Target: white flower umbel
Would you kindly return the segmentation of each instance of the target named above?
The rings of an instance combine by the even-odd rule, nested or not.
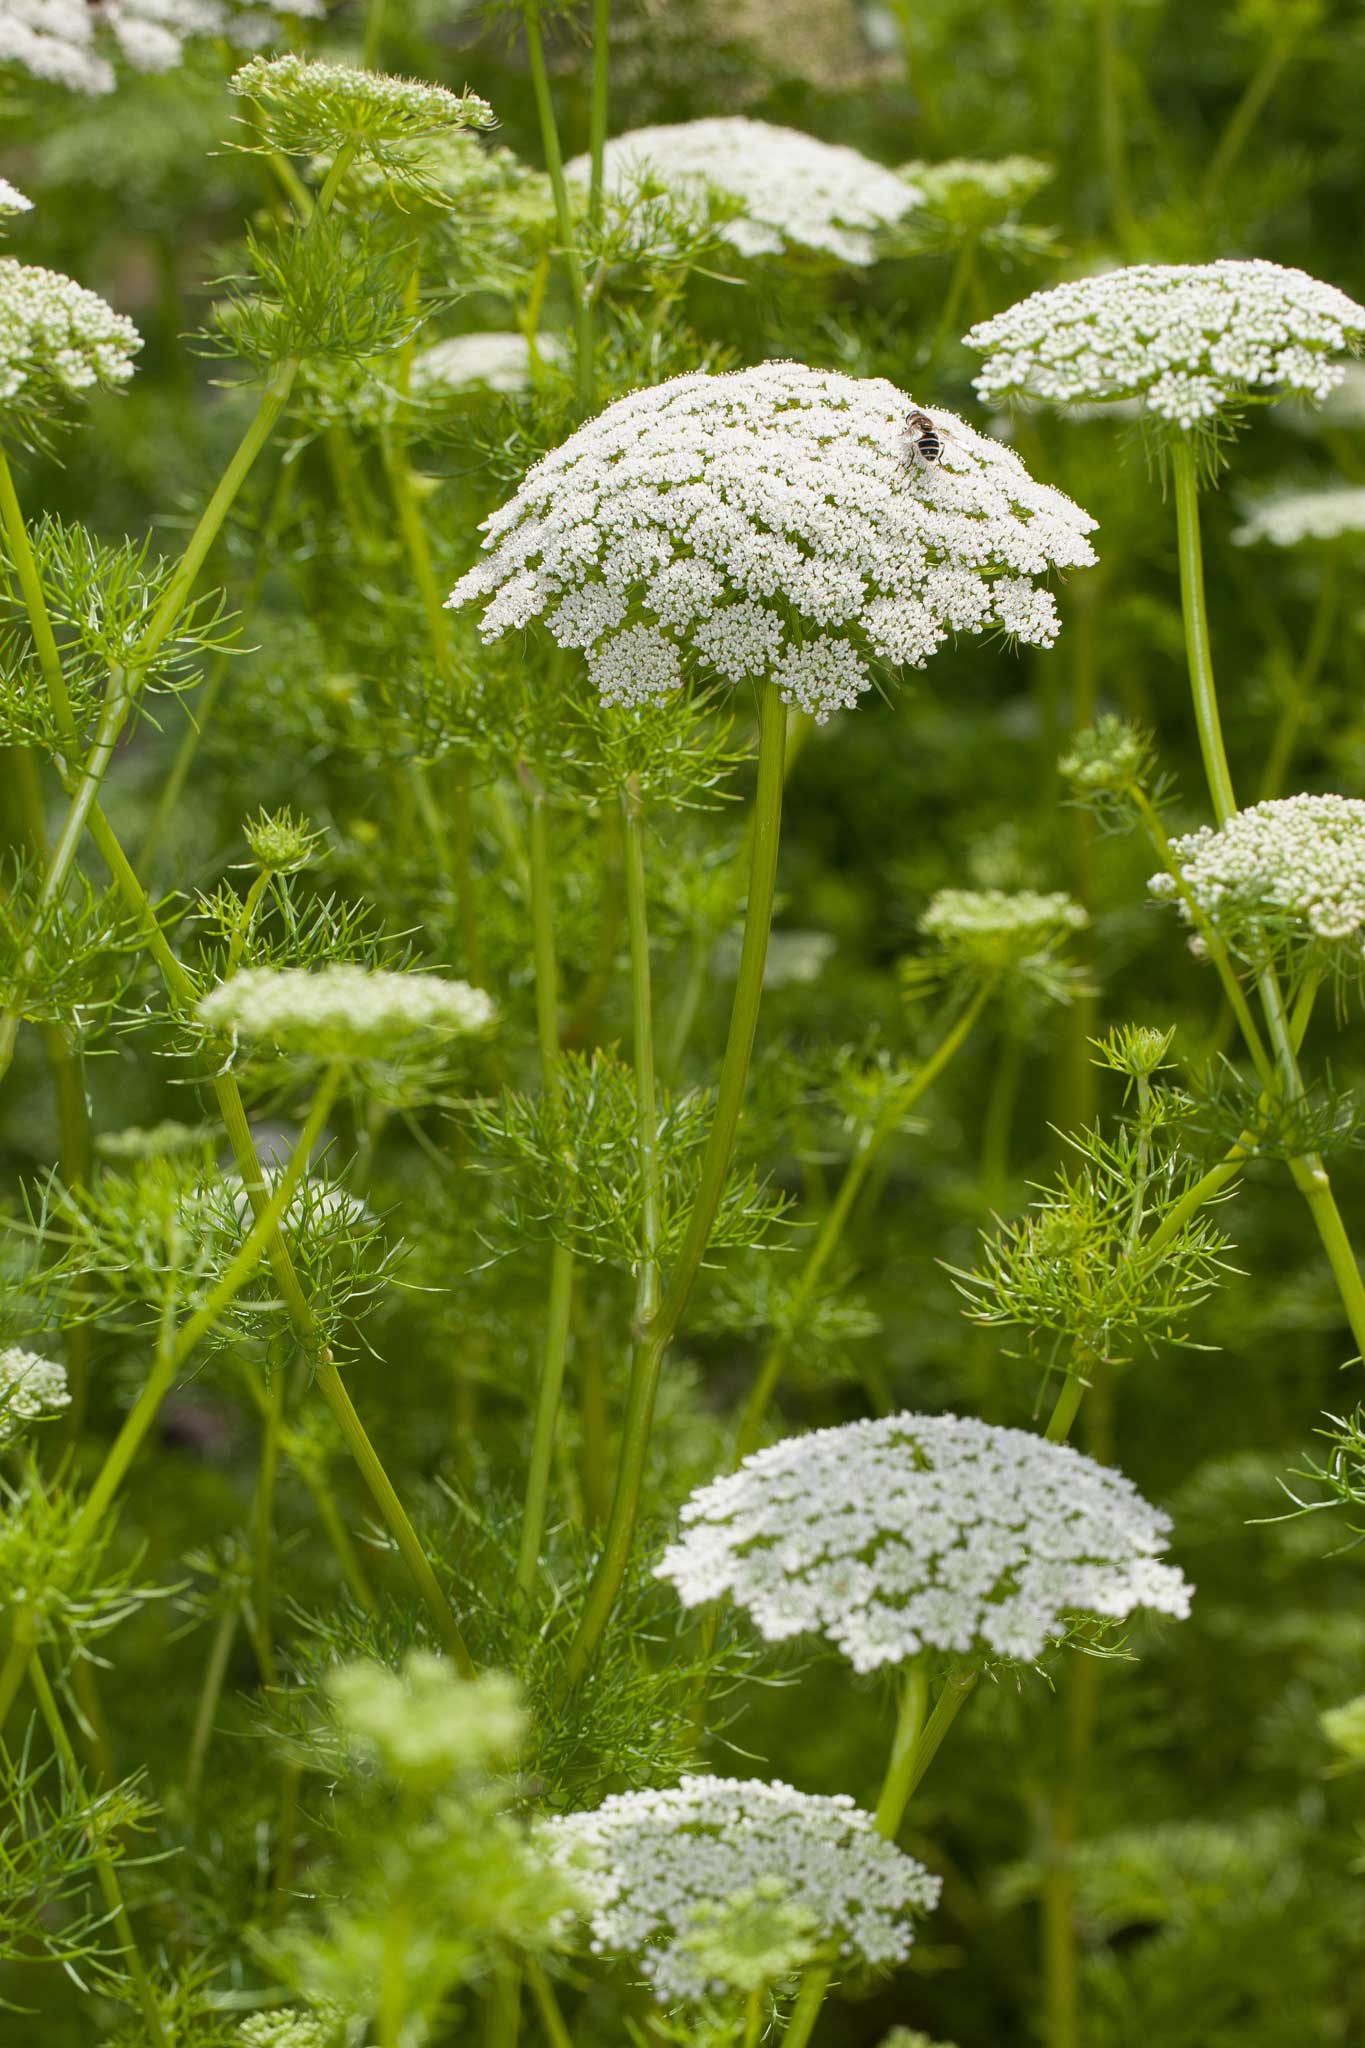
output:
[[[255,48],[277,37],[285,21],[323,18],[326,0],[4,0],[0,8],[0,64],[12,63],[39,80],[88,94],[106,93],[117,85],[117,60],[138,72],[165,72],[183,61],[187,40],[209,36],[222,37],[242,47]]]
[[[952,958],[985,971],[1001,969],[1059,943],[1068,935],[1085,928],[1090,920],[1084,908],[1063,892],[1051,892],[953,889],[938,891],[919,920],[919,931]]]
[[[65,1370],[60,1364],[17,1346],[0,1348],[0,1445],[18,1435],[26,1422],[54,1413],[70,1405],[70,1397]]]
[[[374,1230],[377,1220],[364,1202],[339,1185],[305,1177],[290,1196],[281,1221],[286,1229],[334,1234]],[[254,1222],[254,1211],[245,1181],[237,1174],[223,1174],[221,1184],[237,1226],[244,1235]],[[273,1169],[264,1170],[261,1188],[268,1200],[273,1194],[280,1175]],[[204,1199],[212,1204],[215,1192],[210,1183]]]
[[[1231,537],[1236,544],[1245,546],[1264,543],[1288,549],[1307,543],[1329,544],[1340,539],[1365,535],[1365,488],[1345,485],[1278,494],[1254,505]]]
[[[1052,165],[1038,159],[1018,154],[991,160],[954,158],[937,162],[913,161],[901,167],[900,175],[917,188],[925,205],[945,218],[966,225],[988,225],[1008,217],[1044,187],[1054,175]]]
[[[789,249],[815,250],[846,264],[867,265],[875,259],[875,231],[901,218],[916,202],[920,194],[910,181],[846,146],[829,144],[798,131],[742,117],[712,117],[679,124],[641,128],[607,142],[603,157],[606,190],[626,199],[650,180],[679,200],[704,202],[709,191],[729,203],[716,222],[720,236],[745,256],[780,254]],[[586,185],[591,162],[583,155],[565,166],[569,178]]]
[[[965,1418],[904,1413],[784,1440],[747,1458],[737,1471],[700,1489],[682,1509],[684,1532],[657,1567],[689,1607],[730,1593],[770,1641],[813,1632],[829,1639],[860,1672],[898,1665],[927,1649],[1032,1660],[1084,1615],[1120,1621],[1139,1606],[1183,1617],[1191,1592],[1179,1570],[1159,1560],[1170,1529],[1169,1518],[1145,1502],[1123,1475],[1043,1436]]]
[[[969,331],[965,344],[987,355],[975,387],[987,402],[1014,395],[1061,403],[1139,396],[1151,414],[1186,430],[1249,398],[1294,395],[1321,402],[1341,378],[1342,366],[1332,359],[1365,330],[1365,309],[1338,290],[1299,271],[1263,261],[1226,260],[1204,265],[1134,266],[1068,282],[1036,293]]]
[[[555,1856],[579,1882],[589,1902],[595,1949],[636,1957],[662,2002],[700,2002],[713,1989],[688,1943],[700,1910],[776,1877],[792,1905],[810,1915],[822,1940],[849,1961],[884,1967],[904,1960],[913,1942],[907,1914],[934,1908],[941,1882],[879,1835],[871,1817],[845,1796],[821,1797],[800,1793],[781,1783],[686,1776],[676,1788],[616,1794],[594,1810],[546,1822],[545,1836]]]
[[[417,398],[432,399],[445,391],[462,392],[481,389],[514,394],[528,387],[532,380],[531,349],[526,335],[511,331],[491,331],[446,338],[421,351],[412,362],[411,390]],[[557,363],[564,355],[563,345],[556,336],[542,335],[536,337],[536,353],[544,363]]]
[[[0,258],[0,434],[8,415],[37,415],[54,401],[97,385],[119,385],[133,375],[133,355],[143,345],[135,327],[102,299],[64,275],[8,258]]]
[[[1050,645],[1060,624],[1052,595],[1036,583],[1050,568],[1091,564],[1093,520],[1062,494],[1033,480],[1015,454],[946,413],[933,414],[943,434],[942,460],[932,466],[919,461],[904,432],[912,401],[888,383],[776,361],[726,375],[690,374],[619,400],[536,466],[510,502],[485,522],[487,553],[452,592],[452,606],[487,599],[480,627],[486,641],[541,619],[560,646],[582,648],[604,703],[640,704],[673,691],[690,675],[733,683],[771,679],[786,700],[824,719],[869,688],[874,663],[920,667],[951,633],[999,629],[1029,644]]]
[[[1170,852],[1195,903],[1234,952],[1258,966],[1281,956],[1324,955],[1339,968],[1357,971],[1365,960],[1365,801],[1334,794],[1302,794],[1257,804],[1235,814],[1224,824],[1172,840]],[[1175,878],[1165,873],[1152,877],[1150,889],[1165,901],[1177,898]],[[1178,908],[1189,919],[1189,906],[1181,901]]]
[[[33,210],[33,201],[9,181],[0,176],[0,216],[9,216]]]
[[[239,2048],[335,2048],[342,2039],[345,2016],[340,2008],[328,2005],[308,2011],[289,2009],[256,2014],[241,2022],[236,2037]]]
[[[327,1058],[383,1058],[416,1040],[431,1044],[480,1033],[492,1026],[496,1013],[492,999],[481,989],[431,974],[390,972],[351,964],[338,964],[317,969],[246,969],[214,987],[199,1001],[198,1018],[207,1029],[287,1053],[300,1052]]]
[[[349,144],[358,159],[385,163],[392,153],[460,128],[486,128],[495,125],[491,107],[476,94],[458,95],[436,84],[288,55],[271,59],[255,58],[232,77],[229,89],[260,107],[267,145],[293,154],[320,155]]]

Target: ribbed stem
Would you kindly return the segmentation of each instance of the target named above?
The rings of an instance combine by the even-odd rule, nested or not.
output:
[[[637,1343],[631,1370],[616,1487],[604,1547],[567,1664],[567,1682],[576,1684],[591,1663],[611,1616],[629,1561],[662,1361],[690,1297],[724,1191],[744,1097],[760,1005],[775,892],[782,805],[787,711],[775,685],[761,685],[758,775],[753,818],[748,896],[739,970],[713,1120],[684,1240],[659,1310]]]

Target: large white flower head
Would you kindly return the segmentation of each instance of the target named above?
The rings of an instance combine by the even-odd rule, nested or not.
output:
[[[134,326],[99,297],[64,275],[10,258],[0,258],[0,433],[9,422],[20,425],[39,417],[55,402],[98,385],[119,385],[133,375],[133,356],[143,343]]]
[[[277,37],[290,20],[323,18],[326,0],[4,0],[0,10],[0,64],[10,62],[39,80],[91,95],[109,92],[117,83],[119,61],[136,71],[156,73],[171,70],[183,60],[187,40],[208,36],[222,37],[242,47],[255,48]]]
[[[229,89],[259,106],[267,144],[293,154],[321,155],[350,144],[359,160],[402,165],[404,149],[463,128],[486,128],[495,125],[491,107],[476,94],[458,95],[434,83],[287,55],[271,59],[255,58],[232,76]]]
[[[900,219],[920,198],[914,184],[849,147],[827,143],[799,131],[737,116],[704,118],[681,124],[645,127],[608,141],[604,154],[604,180],[607,191],[628,198],[649,178],[685,203],[705,203],[708,192],[718,193],[735,211],[717,222],[721,237],[746,257],[782,253],[789,249],[815,250],[846,264],[869,265],[876,256],[876,231]],[[591,161],[582,155],[565,166],[568,177],[586,185]]]
[[[0,178],[0,217],[11,216],[32,210],[34,202],[18,188],[5,178]]]
[[[1284,549],[1307,544],[1329,545],[1341,539],[1358,539],[1365,534],[1365,487],[1338,485],[1276,494],[1253,505],[1232,537],[1235,543],[1243,546],[1267,543]]]
[[[955,963],[981,974],[1004,972],[1030,958],[1051,951],[1089,923],[1088,913],[1066,893],[953,888],[937,891],[919,920],[919,931]]]
[[[845,1796],[823,1797],[803,1794],[782,1783],[684,1776],[677,1788],[616,1794],[595,1811],[554,1818],[545,1824],[545,1838],[588,1899],[595,1948],[636,1957],[661,2001],[700,2002],[715,1988],[691,1942],[707,1908],[777,1879],[793,1907],[809,1915],[820,1940],[849,1960],[880,1967],[904,1961],[913,1940],[907,1914],[934,1908],[941,1882],[877,1833],[872,1818]]]
[[[1294,966],[1311,960],[1352,976],[1365,967],[1365,801],[1334,794],[1302,794],[1252,805],[1221,824],[1171,841],[1171,852],[1191,896],[1234,953],[1258,966],[1283,956]],[[1166,873],[1152,877],[1150,889],[1166,901],[1177,898],[1175,879]],[[1190,917],[1189,905],[1180,901],[1181,914]]]
[[[17,1346],[0,1348],[0,1444],[4,1444],[20,1432],[25,1423],[70,1406],[70,1396],[65,1370],[60,1364]]]
[[[925,1649],[1033,1660],[1083,1615],[1121,1620],[1140,1605],[1182,1617],[1191,1592],[1179,1570],[1159,1560],[1171,1525],[1120,1473],[1038,1435],[965,1418],[905,1413],[786,1439],[747,1458],[738,1470],[698,1490],[681,1510],[684,1530],[657,1567],[689,1607],[730,1593],[770,1641],[812,1632],[828,1638],[861,1673],[901,1663]]]
[[[1334,357],[1365,331],[1365,309],[1335,288],[1298,270],[1263,261],[1224,260],[1204,265],[1134,266],[1071,281],[1036,293],[969,331],[965,344],[987,355],[975,386],[986,402],[1017,395],[1061,404],[1137,397],[1157,417],[1186,431],[1249,398],[1294,395],[1321,402],[1343,375]]]
[[[486,554],[451,593],[455,607],[482,599],[485,641],[541,618],[559,646],[581,648],[604,703],[641,704],[670,693],[690,675],[733,683],[770,678],[787,700],[823,719],[870,687],[874,663],[920,667],[951,633],[999,629],[1027,643],[1050,645],[1059,626],[1054,598],[1035,581],[1052,568],[1091,564],[1093,520],[1062,494],[1033,480],[1014,453],[948,414],[934,413],[944,452],[936,465],[920,461],[905,433],[912,402],[889,383],[772,361],[726,375],[692,373],[619,400],[536,465],[510,502],[485,522]]]
[[[199,1022],[208,1029],[287,1053],[304,1053],[325,1058],[385,1058],[414,1041],[429,1045],[485,1032],[497,1015],[493,1001],[482,989],[432,974],[371,969],[358,964],[341,963],[313,970],[259,968],[243,970],[209,990],[198,1005]]]

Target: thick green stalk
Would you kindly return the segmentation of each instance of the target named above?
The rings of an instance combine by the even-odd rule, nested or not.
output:
[[[923,1667],[913,1660],[902,1674],[900,1703],[891,1752],[874,1816],[877,1829],[886,1839],[894,1841],[898,1833],[914,1782],[918,1752],[928,1713],[928,1680]]]
[[[254,1640],[262,1681],[268,1686],[274,1686],[277,1676],[273,1637],[274,1509],[285,1386],[285,1376],[276,1359],[264,1407],[260,1458],[252,1518]]]
[[[1122,252],[1131,253],[1134,232],[1129,183],[1126,116],[1124,104],[1124,87],[1115,13],[1116,0],[1096,0],[1095,11],[1097,90],[1102,160],[1109,204],[1109,223]]]
[[[624,863],[630,948],[634,1066],[637,1107],[637,1137],[641,1174],[641,1247],[637,1266],[634,1320],[637,1331],[647,1330],[658,1309],[660,1277],[660,1173],[651,972],[642,809],[638,784],[633,777],[622,797]]]
[[[1190,441],[1181,437],[1173,450],[1182,598],[1195,715],[1210,793],[1220,825],[1236,814],[1238,807],[1222,744],[1204,592],[1195,465]],[[1316,1153],[1309,1152],[1290,1162],[1291,1173],[1308,1206],[1333,1273],[1359,1355],[1365,1358],[1365,1283],[1338,1209],[1325,1165]],[[1262,1073],[1263,1082],[1292,1108],[1304,1103],[1305,1092],[1287,1012],[1274,968],[1268,965],[1258,973],[1258,986],[1274,1057],[1273,1076]],[[1253,1028],[1248,1044],[1254,1055],[1258,1039]],[[1241,1011],[1237,1018],[1247,1036]]]
[[[60,656],[27,529],[4,448],[0,442],[0,517],[25,604],[44,682],[61,734],[69,744],[75,737],[75,723]]]
[[[591,1664],[614,1607],[629,1562],[663,1357],[686,1308],[723,1195],[743,1103],[761,999],[774,900],[783,793],[787,711],[775,684],[761,685],[758,775],[753,817],[749,883],[740,964],[714,1114],[688,1226],[663,1299],[647,1328],[639,1333],[632,1364],[617,1479],[604,1547],[567,1664],[568,1683],[576,1683]]]
[[[792,1335],[804,1319],[871,1167],[912,1109],[944,1071],[969,1036],[996,984],[984,981],[905,1090],[898,1094],[876,1122],[863,1128],[838,1190],[807,1258],[790,1305],[788,1330],[774,1337],[747,1400],[737,1434],[734,1458],[736,1465],[757,1447],[766,1415],[792,1347]]]
[[[1238,809],[1225,751],[1218,708],[1205,595],[1196,462],[1191,440],[1183,435],[1176,438],[1171,455],[1177,526],[1180,585],[1188,664],[1200,746],[1209,790],[1219,824],[1226,822]]]
[[[125,1963],[136,1993],[152,2048],[171,2048],[171,2042],[162,2020],[159,2001],[143,1964],[129,1917],[113,1856],[97,1837],[91,1847],[97,1882],[116,1933],[123,1948]],[[81,1771],[41,1660],[34,1652],[29,1668],[33,1689],[66,1778],[73,1790],[80,1791]]]
[[[928,1687],[922,1671],[913,1662],[904,1670],[896,1731],[875,1816],[878,1830],[888,1841],[896,1839],[908,1805],[933,1760],[956,1715],[974,1687],[979,1674],[976,1669],[961,1668],[946,1679],[932,1713],[925,1721]],[[831,1966],[822,1964],[807,1969],[783,2039],[782,2048],[806,2048],[819,2018],[833,1973]]]
[[[562,254],[570,286],[576,327],[578,396],[585,410],[591,410],[595,388],[592,319],[560,144],[543,45],[540,0],[523,0],[523,15],[530,72]]]
[[[573,2048],[573,2042],[559,2006],[553,1987],[542,1966],[534,1956],[525,1957],[526,1977],[550,2048]]]
[[[545,1523],[557,1421],[561,1403],[570,1331],[574,1274],[574,1254],[560,1243],[552,1247],[549,1304],[515,1580],[521,1593],[530,1595],[537,1577]],[[544,789],[524,764],[521,775],[527,790],[529,861],[537,1030],[542,1090],[550,1113],[558,1119],[561,1097],[558,971],[554,933],[552,876]]]

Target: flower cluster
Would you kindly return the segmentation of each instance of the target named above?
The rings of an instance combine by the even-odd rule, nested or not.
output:
[[[0,216],[11,215],[32,210],[33,204],[31,199],[8,180],[0,176]]]
[[[1343,485],[1274,495],[1253,506],[1232,537],[1238,545],[1252,545],[1263,542],[1286,548],[1309,542],[1328,543],[1344,537],[1365,534],[1365,488]]]
[[[1321,402],[1340,379],[1343,369],[1330,358],[1365,331],[1365,309],[1335,288],[1294,269],[1263,261],[1222,260],[1208,265],[1135,266],[1068,282],[1034,294],[969,331],[965,343],[988,357],[975,386],[986,401],[1017,394],[1058,403],[1140,397],[1152,415],[1187,430],[1249,396],[1292,393]]]
[[[488,598],[480,629],[488,641],[541,617],[560,646],[582,648],[604,703],[642,704],[677,689],[691,670],[731,683],[770,678],[789,701],[823,719],[871,686],[871,662],[921,666],[950,633],[998,628],[1030,644],[1050,645],[1059,624],[1053,596],[1034,582],[1050,568],[1091,564],[1093,520],[1059,492],[1033,481],[1015,454],[948,415],[934,416],[943,438],[942,460],[932,467],[919,461],[904,432],[911,401],[888,383],[775,361],[727,375],[689,374],[619,400],[536,466],[511,501],[485,522],[488,554],[455,587],[452,606]]]
[[[260,107],[267,146],[302,155],[325,155],[348,143],[359,158],[384,163],[407,146],[462,128],[486,128],[495,125],[491,107],[476,94],[458,95],[439,85],[290,55],[253,59],[232,77],[229,89]]]
[[[953,1416],[903,1413],[785,1440],[746,1459],[736,1472],[701,1488],[682,1509],[684,1531],[657,1567],[689,1607],[730,1592],[770,1641],[813,1632],[827,1637],[862,1672],[903,1662],[925,1648],[1031,1660],[1083,1615],[1119,1620],[1140,1606],[1183,1617],[1191,1592],[1178,1569],[1159,1561],[1171,1525],[1120,1473],[1035,1434]]]
[[[131,377],[141,339],[131,322],[113,311],[103,299],[61,274],[4,257],[0,262],[0,420],[5,412],[36,415],[48,401],[100,384],[119,384]]]
[[[480,388],[503,393],[516,393],[528,387],[532,377],[531,345],[524,334],[511,331],[488,331],[457,336],[438,341],[418,354],[412,363],[411,388],[414,397],[429,399],[448,391],[461,392]],[[560,361],[564,353],[562,342],[549,334],[536,336],[536,355],[547,364]]]
[[[553,1854],[578,1881],[589,1902],[595,1948],[636,1956],[661,2000],[700,2002],[713,1988],[690,1938],[713,1903],[779,1879],[792,1906],[810,1916],[823,1941],[848,1959],[878,1966],[902,1961],[912,1945],[909,1910],[930,1911],[937,1902],[940,1881],[878,1834],[871,1818],[848,1798],[805,1795],[784,1784],[688,1776],[676,1788],[615,1795],[596,1810],[549,1820],[544,1833]]]
[[[606,143],[603,178],[608,192],[627,198],[648,179],[686,203],[717,193],[735,211],[728,217],[722,207],[716,224],[721,237],[746,257],[783,253],[788,247],[818,251],[846,264],[867,265],[875,259],[875,232],[905,215],[920,196],[912,183],[849,147],[827,143],[798,131],[742,117],[709,117],[681,124],[640,128]],[[590,166],[586,155],[565,166],[570,177],[586,185]]]
[[[247,969],[218,984],[201,999],[197,1016],[204,1027],[245,1041],[265,1043],[284,1053],[300,1052],[328,1058],[380,1058],[410,1039],[432,1043],[482,1032],[493,1024],[496,1009],[488,994],[465,983],[425,973],[398,973],[342,963],[316,969]]]
[[[1171,852],[1190,895],[1233,951],[1259,965],[1279,953],[1344,949],[1352,963],[1360,958],[1365,920],[1365,801],[1334,794],[1302,794],[1252,805],[1216,828],[1208,827],[1172,841]],[[1164,872],[1150,879],[1151,892],[1169,901],[1178,895],[1175,879]],[[1189,905],[1181,902],[1181,914],[1190,917]]]
[[[292,1234],[307,1232],[314,1237],[374,1230],[377,1220],[365,1203],[337,1184],[305,1175],[286,1203],[281,1221],[283,1230]],[[246,1181],[237,1173],[225,1173],[220,1183],[237,1230],[245,1234],[254,1223],[254,1210]],[[188,1218],[194,1205],[202,1202],[204,1206],[193,1210],[197,1221],[217,1220],[221,1213],[217,1189],[211,1182],[202,1194],[198,1194],[185,1206]],[[269,1200],[280,1176],[274,1168],[266,1168],[260,1187]]]
[[[903,166],[899,174],[918,189],[924,205],[947,218],[966,225],[981,226],[1004,219],[1032,198],[1053,176],[1052,166],[1040,160],[1017,154],[994,160],[949,159],[934,163],[913,161]]]
[[[236,2038],[240,2048],[335,2048],[344,2038],[345,2016],[340,2008],[329,2004],[316,2007],[306,2012],[294,2008],[256,2014],[241,2022]]]
[[[65,1370],[60,1364],[16,1346],[0,1349],[0,1445],[18,1434],[24,1423],[68,1407],[70,1399]]]
[[[114,59],[120,59],[139,72],[164,72],[181,63],[187,39],[219,35],[242,47],[255,48],[277,36],[283,20],[323,18],[325,0],[192,0],[6,0],[0,15],[0,63],[11,62],[35,78],[93,96],[111,91],[118,80]]]
[[[938,891],[919,920],[919,931],[956,963],[978,973],[1000,972],[1052,948],[1069,934],[1084,929],[1089,921],[1085,909],[1066,894],[1055,892],[949,889]]]

